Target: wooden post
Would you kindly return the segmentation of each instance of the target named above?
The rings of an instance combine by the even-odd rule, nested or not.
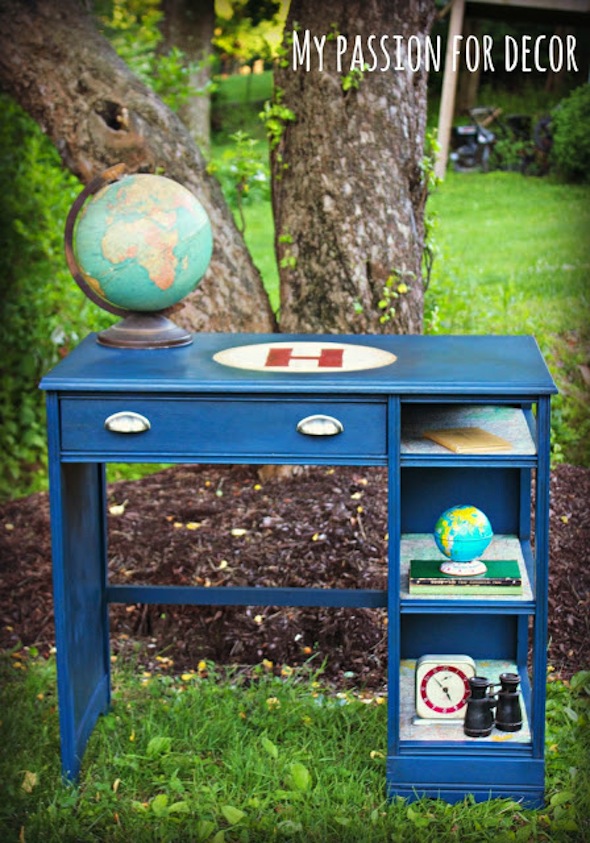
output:
[[[450,18],[443,81],[442,93],[439,114],[438,139],[439,151],[435,165],[435,174],[440,180],[444,178],[449,151],[450,135],[453,117],[459,65],[458,55],[455,59],[457,65],[453,68],[454,54],[454,46],[456,37],[461,35],[463,25],[465,5],[465,0],[453,0]]]

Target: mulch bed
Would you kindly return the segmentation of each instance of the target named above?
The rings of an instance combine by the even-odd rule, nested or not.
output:
[[[124,583],[346,587],[383,588],[386,582],[386,479],[384,469],[359,467],[310,468],[288,478],[261,479],[255,466],[178,466],[133,482],[121,482],[109,485],[109,565],[111,582]],[[146,669],[194,670],[203,658],[221,664],[253,665],[267,659],[277,667],[300,664],[310,659],[318,667],[325,661],[326,677],[344,686],[385,687],[387,666],[386,619],[384,610],[357,609],[111,605],[111,650],[121,658],[133,657]],[[590,470],[561,464],[551,474],[551,573],[549,603],[549,660],[557,675],[567,679],[575,671],[590,666]],[[43,493],[0,505],[0,648],[7,649],[33,644],[44,654],[54,645],[52,606],[48,495]]]

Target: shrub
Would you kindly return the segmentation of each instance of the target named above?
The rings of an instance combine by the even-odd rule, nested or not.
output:
[[[64,223],[70,206],[80,189],[78,181],[62,168],[57,151],[35,123],[9,97],[1,96],[0,105],[6,118],[0,125],[0,192],[3,198],[0,204],[0,292],[2,300],[2,318],[0,322],[0,353],[3,361],[0,379],[0,445],[3,469],[0,475],[0,498],[37,490],[44,482],[43,468],[46,462],[44,400],[38,386],[41,376],[76,344],[80,337],[111,318],[89,304],[77,287],[67,269],[63,251]]]
[[[590,182],[590,84],[587,83],[577,88],[554,109],[552,123],[554,140],[553,151],[553,158],[561,174],[569,181],[577,181]]]

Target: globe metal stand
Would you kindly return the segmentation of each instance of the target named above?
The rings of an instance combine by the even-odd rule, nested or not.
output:
[[[102,345],[117,348],[154,349],[184,346],[191,344],[193,340],[192,333],[174,323],[167,316],[177,308],[172,307],[159,311],[132,311],[118,307],[99,296],[85,280],[75,257],[73,245],[73,237],[77,217],[86,200],[107,185],[120,179],[126,172],[125,164],[118,164],[108,169],[90,181],[74,202],[67,217],[65,228],[65,253],[68,267],[75,281],[89,299],[103,309],[115,315],[123,317],[121,321],[97,334],[97,342]]]
[[[472,560],[459,562],[451,560],[440,563],[440,572],[448,576],[461,577],[468,578],[485,574],[488,568],[482,560],[474,559]]]
[[[166,348],[189,345],[193,340],[192,334],[174,323],[161,312],[146,313],[137,312],[129,315],[121,321],[102,331],[97,336],[97,343],[108,347],[147,349]]]

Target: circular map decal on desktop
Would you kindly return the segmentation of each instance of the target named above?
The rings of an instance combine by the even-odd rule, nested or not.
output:
[[[270,372],[315,373],[323,373],[350,372],[378,368],[392,364],[397,359],[395,355],[385,350],[369,346],[346,343],[315,341],[282,341],[246,345],[227,348],[215,354],[213,360],[223,365],[241,369]]]

